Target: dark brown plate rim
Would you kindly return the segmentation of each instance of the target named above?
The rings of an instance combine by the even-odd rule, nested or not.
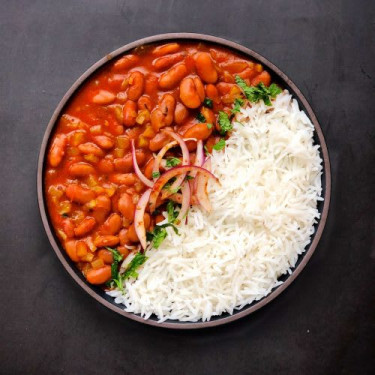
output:
[[[128,44],[118,49],[101,59],[93,65],[82,75],[76,81],[65,94],[55,110],[49,122],[43,138],[39,155],[37,173],[37,191],[39,208],[42,221],[49,240],[57,256],[67,271],[80,287],[104,306],[130,319],[146,324],[159,327],[177,329],[192,329],[203,328],[221,325],[237,320],[256,311],[270,302],[289,286],[300,273],[311,257],[315,250],[320,239],[327,220],[331,193],[331,176],[329,156],[325,140],[321,128],[313,111],[306,99],[293,82],[277,67],[262,56],[248,48],[244,47],[237,43],[221,38],[204,34],[188,33],[167,33],[143,38]],[[110,60],[137,47],[151,43],[171,41],[173,40],[190,40],[213,43],[227,47],[262,63],[292,91],[292,93],[303,106],[314,126],[323,160],[323,171],[324,181],[323,185],[324,199],[321,216],[312,241],[306,250],[301,261],[282,284],[265,297],[254,303],[243,308],[233,315],[222,316],[214,320],[193,322],[166,321],[158,324],[157,320],[144,319],[138,315],[126,312],[116,304],[108,301],[91,288],[77,273],[72,262],[68,260],[57,242],[50,224],[44,200],[43,177],[46,150],[57,119],[68,101],[85,80]]]

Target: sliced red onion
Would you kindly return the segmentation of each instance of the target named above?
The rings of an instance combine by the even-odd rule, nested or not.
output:
[[[212,211],[212,207],[208,196],[207,190],[208,178],[206,174],[204,176],[202,173],[198,172],[196,179],[196,196],[201,206],[208,212]],[[203,167],[208,168],[205,170],[211,169],[211,160],[208,158],[203,165]]]
[[[198,166],[202,166],[204,162],[204,155],[203,146],[203,142],[202,140],[198,140],[197,144],[196,157],[194,165]]]
[[[188,148],[183,138],[178,134],[174,132],[168,130],[164,130],[165,133],[176,140],[179,144],[181,148],[182,152],[182,166],[191,164],[190,163],[190,156]],[[171,191],[174,191],[180,187],[184,180],[186,176],[186,175],[181,174],[172,185],[171,187]],[[170,195],[171,195],[171,193],[167,191],[162,193],[162,199],[164,199]]]
[[[146,232],[144,222],[144,215],[150,196],[152,190],[148,188],[143,194],[139,200],[136,206],[135,212],[134,219],[135,230],[138,237],[141,245],[143,249],[146,249],[147,242],[146,239]]]
[[[184,219],[188,212],[190,204],[190,196],[191,198],[190,192],[190,188],[189,181],[185,181],[182,185],[181,189],[182,197],[181,209],[176,219],[176,223],[177,225]]]
[[[218,183],[218,180],[212,173],[201,167],[188,165],[186,166],[178,166],[171,169],[166,172],[161,176],[159,178],[155,183],[152,190],[150,197],[150,211],[153,212],[156,207],[156,202],[161,191],[164,185],[172,178],[181,175],[186,175],[186,173],[194,171],[200,172],[202,175],[215,179]]]
[[[159,166],[164,156],[168,150],[178,144],[177,141],[173,141],[169,143],[162,148],[157,155],[154,161],[153,170],[153,174],[155,173],[159,173]],[[158,177],[157,177],[153,179],[156,181]]]
[[[141,171],[138,165],[136,158],[136,152],[134,142],[134,140],[131,140],[132,154],[133,167],[135,172],[138,177],[146,186],[151,187],[153,186],[153,182],[146,177]]]

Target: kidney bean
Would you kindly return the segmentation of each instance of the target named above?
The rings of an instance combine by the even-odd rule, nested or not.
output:
[[[139,242],[139,239],[136,233],[134,223],[129,227],[129,228],[127,232],[127,236],[130,241],[133,242]]]
[[[48,158],[49,162],[49,164],[53,167],[57,167],[60,163],[62,160],[65,153],[65,150],[67,142],[66,136],[63,134],[59,134],[55,136],[50,149]]]
[[[156,132],[158,132],[160,128],[164,127],[165,125],[164,120],[165,122],[165,118],[160,108],[156,108],[151,112],[151,116],[150,117],[152,129]]]
[[[95,137],[94,136],[94,140],[97,145],[104,149],[111,149],[114,145],[114,140],[111,138],[107,136],[103,135],[99,135]]]
[[[119,238],[118,236],[110,235],[100,235],[94,239],[94,242],[95,246],[100,247],[104,247],[108,246],[109,247],[117,245],[119,242]]]
[[[123,216],[127,219],[129,220],[133,220],[134,219],[135,205],[133,202],[131,195],[127,194],[128,193],[123,193],[120,198],[118,202],[118,209]]]
[[[129,245],[130,243],[130,241],[128,237],[127,238],[127,234],[128,230],[126,229],[121,229],[119,233],[120,245],[124,246],[125,245]]]
[[[202,107],[200,113],[205,117],[206,121],[206,123],[215,124],[216,120],[214,113],[212,110],[206,107]]]
[[[122,220],[119,214],[115,213],[112,213],[106,220],[100,228],[101,235],[102,234],[107,234],[114,235],[118,233],[121,228],[122,224]]]
[[[120,172],[128,173],[132,171],[133,169],[133,165],[132,154],[128,152],[123,158],[119,158],[114,160],[115,169]],[[146,154],[143,150],[139,149],[140,150],[136,150],[136,159],[139,166],[141,166],[145,163],[146,159]]]
[[[99,157],[103,157],[104,156],[104,152],[103,151],[100,147],[93,143],[89,142],[88,142],[78,145],[78,147],[79,151],[84,154],[91,154]]]
[[[131,127],[135,125],[136,124],[137,110],[137,103],[131,100],[127,100],[123,107],[123,124],[126,126]]]
[[[99,172],[106,174],[112,173],[114,170],[114,166],[111,160],[107,159],[101,159],[97,165]]]
[[[222,71],[220,75],[220,80],[221,82],[230,83],[235,83],[235,79],[234,76],[227,71]]]
[[[180,88],[180,97],[184,105],[189,108],[198,108],[201,104],[204,99],[205,94],[203,85],[201,81],[198,77],[190,78],[192,77],[186,77],[181,81]]]
[[[216,82],[218,78],[218,74],[213,62],[209,53],[205,52],[197,52],[194,57],[197,71],[197,72],[199,76],[204,82],[209,83],[214,83]]]
[[[134,173],[124,173],[126,174],[116,173],[118,174],[113,174],[110,178],[111,181],[117,184],[122,185],[133,186],[136,181],[136,177]]]
[[[148,95],[153,98],[155,96],[157,96],[158,88],[158,77],[152,74],[148,74],[145,79],[145,88],[144,90],[146,95]]]
[[[144,225],[146,230],[148,230],[150,228],[151,222],[151,216],[146,212],[144,215]]]
[[[159,87],[164,90],[168,90],[173,88],[177,86],[180,82],[188,73],[188,71],[185,64],[182,63],[174,66],[160,76],[159,81]]]
[[[79,258],[77,255],[76,250],[76,240],[69,240],[65,242],[64,246],[67,253],[70,258],[75,262],[79,262],[80,259]]]
[[[71,219],[66,218],[68,219],[63,220],[62,224],[62,228],[64,232],[67,236],[69,238],[70,238],[74,237],[75,233],[74,232],[74,225]]]
[[[111,201],[109,197],[105,195],[99,195],[96,199],[96,208],[94,209],[101,209],[108,212],[111,210]]]
[[[160,57],[153,60],[152,64],[156,70],[164,70],[181,61],[185,58],[186,54],[185,52],[180,52],[178,53],[177,53]]]
[[[174,115],[174,119],[177,124],[182,124],[188,118],[189,114],[188,110],[187,109],[182,103],[178,102],[177,103],[175,109]]]
[[[92,190],[85,188],[82,187],[76,184],[69,184],[67,187],[65,192],[68,198],[72,201],[77,203],[84,204],[94,199],[95,198],[95,194]]]
[[[174,112],[176,103],[175,99],[173,95],[166,93],[162,98],[160,104],[160,108],[164,117],[164,126],[168,126],[172,124],[174,116]]]
[[[215,104],[219,104],[220,102],[220,97],[217,89],[215,85],[211,84],[207,84],[205,88],[206,94],[206,96],[212,100]]]
[[[78,177],[82,176],[86,176],[91,174],[95,174],[95,170],[93,166],[90,164],[83,162],[73,163],[69,168],[69,174],[72,176]]]
[[[138,100],[137,104],[139,110],[147,110],[151,112],[154,106],[152,101],[150,97],[145,95],[142,95]]]
[[[100,249],[97,254],[100,259],[102,259],[104,263],[108,264],[112,264],[113,262],[113,256],[112,252],[106,249]]]
[[[220,137],[216,136],[210,136],[207,140],[205,145],[209,153],[211,153],[214,145],[220,140]]]
[[[112,276],[111,271],[111,267],[110,265],[106,265],[102,267],[97,269],[89,269],[86,274],[86,278],[89,283],[95,285],[99,285],[104,283],[111,279]]]
[[[129,78],[129,87],[127,92],[129,101],[130,100],[137,101],[143,93],[144,89],[145,81],[144,74],[138,71],[133,71],[135,72],[132,72]]]
[[[214,48],[210,48],[209,50],[211,55],[216,62],[222,62],[230,60],[231,58],[230,54],[226,52],[224,52]]]
[[[221,96],[222,96],[229,93],[233,87],[237,86],[236,85],[231,83],[219,82],[216,86]]]
[[[239,73],[245,70],[249,65],[247,61],[241,60],[232,60],[234,61],[225,62],[219,65],[224,69],[228,71],[228,72],[232,74]]]
[[[252,86],[256,86],[260,83],[262,83],[266,86],[269,86],[271,82],[271,78],[270,74],[266,71],[264,71],[262,72],[251,80],[251,84]]]
[[[208,138],[211,134],[213,130],[213,125],[209,130],[206,123],[199,123],[194,125],[187,130],[184,135],[184,138],[195,138],[199,140],[204,140]]]
[[[250,80],[258,74],[258,72],[254,69],[252,67],[248,67],[243,71],[237,74],[237,75],[243,79],[250,79]]]
[[[96,220],[92,217],[87,216],[74,230],[74,232],[75,236],[80,237],[88,233],[94,228],[96,224]]]
[[[162,56],[168,54],[170,54],[176,52],[180,49],[180,45],[177,43],[170,43],[155,47],[152,52],[153,55],[156,56]]]
[[[116,71],[126,70],[135,65],[139,60],[139,56],[130,54],[130,55],[123,56],[123,57],[116,61],[113,65],[113,70]]]
[[[167,144],[170,140],[169,136],[164,133],[159,132],[150,140],[149,145],[149,149],[154,152],[157,151],[158,151]]]

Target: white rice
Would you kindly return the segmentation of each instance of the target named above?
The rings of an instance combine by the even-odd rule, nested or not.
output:
[[[213,183],[209,184],[209,194],[213,209],[209,215],[198,207],[191,208],[188,217],[188,224],[179,226],[180,237],[168,228],[168,236],[159,248],[151,250],[146,254],[149,258],[140,271],[138,279],[125,282],[125,296],[116,290],[107,293],[115,298],[115,302],[124,304],[126,311],[140,314],[146,319],[155,314],[161,322],[167,319],[186,321],[209,320],[212,316],[229,313],[265,296],[281,283],[278,278],[291,270],[309,242],[314,230],[313,226],[319,217],[316,201],[321,200],[321,160],[317,146],[313,144],[313,126],[308,118],[288,92],[278,95],[271,108],[261,102],[245,108],[237,115],[233,133],[226,143],[225,152],[212,152],[212,172],[219,178],[221,186]]]

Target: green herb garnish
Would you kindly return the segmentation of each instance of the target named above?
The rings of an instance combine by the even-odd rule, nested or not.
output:
[[[168,222],[170,223],[174,223],[178,215],[178,211],[175,210],[175,204],[173,201],[169,200],[167,204]]]
[[[249,101],[257,103],[261,100],[264,100],[265,105],[270,106],[272,105],[270,98],[275,98],[278,94],[282,92],[281,88],[274,83],[267,87],[265,86],[263,82],[260,83],[256,86],[247,86],[246,82],[238,76],[236,75],[235,80],[237,84],[243,91],[246,97]]]
[[[171,157],[167,158],[166,162],[166,166],[169,167],[174,167],[180,164],[181,164],[181,160],[175,157]]]
[[[218,120],[220,127],[220,132],[223,136],[224,135],[228,132],[233,129],[231,122],[229,118],[228,114],[222,111],[219,111],[219,120]]]
[[[204,123],[206,122],[206,119],[204,115],[200,113],[198,113],[196,117],[196,118],[199,122]]]
[[[108,250],[112,253],[113,257],[113,261],[111,265],[111,280],[106,284],[112,287],[114,283],[119,289],[123,291],[123,284],[124,278],[123,280],[122,275],[119,274],[119,262],[121,262],[123,258],[123,256],[119,253],[117,249],[109,248],[111,247],[106,247],[107,251]]]
[[[222,150],[225,146],[225,139],[220,139],[213,147],[214,150],[218,151]]]
[[[213,106],[213,100],[207,97],[206,97],[203,102],[203,104],[205,107],[212,108]]]
[[[195,178],[194,177],[189,175],[187,175],[185,179],[187,180],[191,180]]]
[[[210,129],[214,126],[210,123],[207,123],[207,128]]]
[[[178,229],[171,223],[165,223],[167,224],[157,225],[155,226],[153,231],[151,232],[147,232],[146,235],[147,240],[151,242],[152,240],[152,246],[156,249],[158,249],[162,242],[163,242],[167,235],[166,227],[172,227],[176,234],[179,234]]]
[[[234,102],[234,106],[232,110],[231,111],[232,115],[233,114],[240,112],[241,107],[244,103],[244,100],[240,98],[236,98]]]
[[[130,263],[129,264],[126,269],[122,276],[123,280],[124,280],[131,277],[135,278],[138,277],[138,272],[136,272],[137,269],[142,265],[143,265],[148,258],[145,255],[141,253],[137,253]]]
[[[153,178],[155,179],[159,178],[161,174],[159,173],[161,172],[153,172],[152,175]]]

